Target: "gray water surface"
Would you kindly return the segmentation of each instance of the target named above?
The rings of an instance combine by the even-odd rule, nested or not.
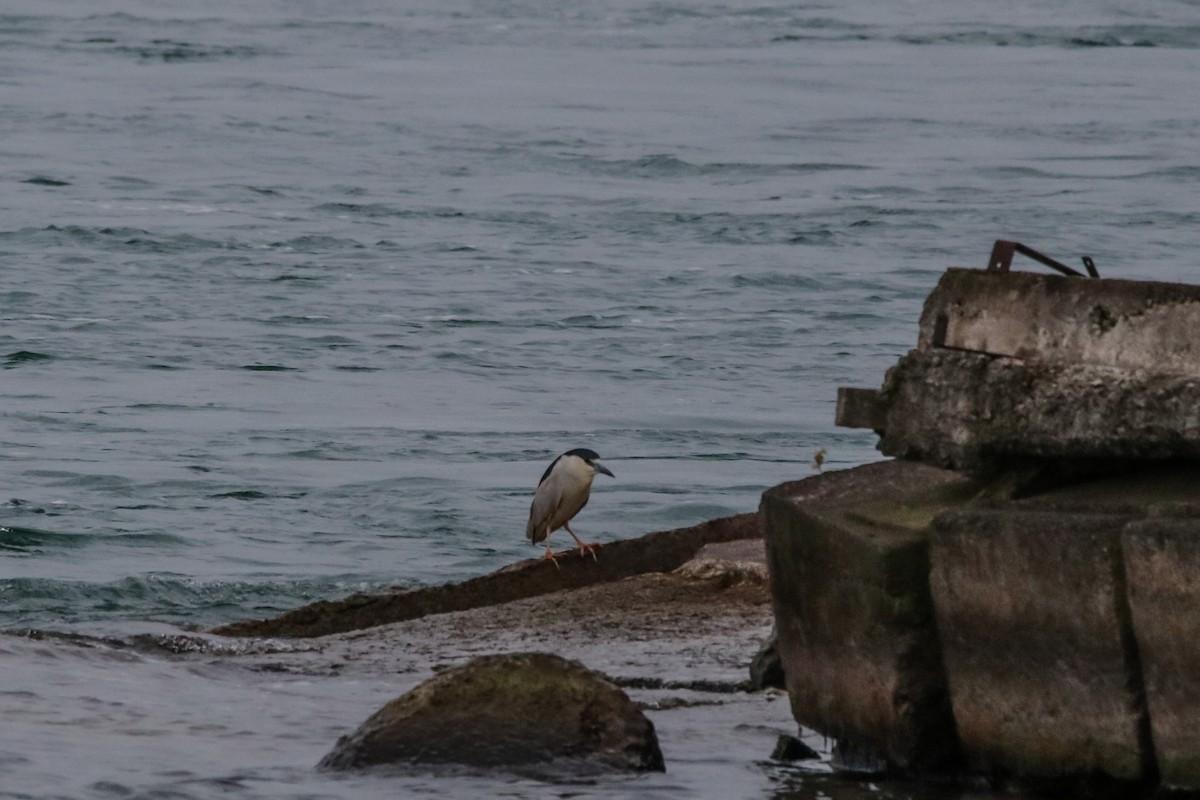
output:
[[[601,478],[576,530],[601,542],[754,509],[763,488],[810,474],[812,454],[824,447],[829,469],[875,460],[873,435],[832,426],[837,385],[878,386],[885,369],[914,342],[921,303],[944,267],[983,265],[994,238],[1015,238],[1069,261],[1089,253],[1105,276],[1194,281],[1200,238],[1199,4],[901,2],[896,4],[533,0],[295,3],[9,0],[0,16],[0,626],[118,637],[257,617],[357,590],[458,580],[536,554],[521,535],[532,489],[548,461],[571,446],[597,449],[618,477]],[[329,784],[308,769],[330,741],[372,710],[376,695],[332,681],[259,683],[211,658],[191,662],[9,637],[0,642],[0,790],[21,797],[383,797],[386,783]],[[860,785],[804,789],[760,765],[717,786],[698,765],[655,790],[696,797],[859,797]],[[513,786],[508,796],[633,796],[646,788]],[[288,714],[275,719],[252,699],[265,691],[289,697]],[[433,797],[500,791],[432,783],[419,791]]]

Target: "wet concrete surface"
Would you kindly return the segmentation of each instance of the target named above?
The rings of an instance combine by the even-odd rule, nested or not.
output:
[[[486,575],[465,581],[411,590],[399,588],[387,593],[357,594],[335,601],[320,601],[273,618],[239,622],[219,627],[213,632],[225,636],[266,636],[311,637],[362,629],[438,614],[488,607],[563,590],[575,590],[646,574],[671,572],[695,557],[702,548],[711,544],[760,537],[757,513],[748,513],[708,521],[691,527],[655,532],[633,539],[607,543],[596,547],[593,558],[572,549],[556,554],[555,559],[535,558],[518,562]]]
[[[417,681],[441,668],[478,655],[506,652],[546,651],[574,659],[621,682],[640,681],[647,685],[689,685],[697,681],[738,691],[746,681],[749,661],[770,632],[773,618],[767,586],[762,579],[746,578],[735,564],[732,583],[728,573],[715,572],[708,577],[692,578],[682,574],[654,573],[462,611],[432,615],[364,630],[288,642],[285,651],[245,656],[258,669],[280,672],[379,673],[401,674]]]

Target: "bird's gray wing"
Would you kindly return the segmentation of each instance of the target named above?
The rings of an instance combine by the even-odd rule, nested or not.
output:
[[[527,526],[527,535],[533,543],[541,542],[552,532],[561,527],[570,520],[586,505],[589,495],[590,481],[564,468],[552,471],[541,483],[535,493]]]
[[[555,481],[552,476],[547,476],[540,483],[535,493],[531,506],[529,520],[527,524],[526,534],[532,543],[539,543],[545,539],[551,531],[550,524],[558,508],[561,497],[560,492],[556,490]]]

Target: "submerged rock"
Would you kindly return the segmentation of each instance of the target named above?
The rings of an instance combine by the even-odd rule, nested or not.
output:
[[[797,737],[789,734],[781,734],[771,755],[772,760],[783,761],[797,761],[816,760],[820,758],[820,754]]]
[[[578,663],[548,653],[526,653],[484,656],[445,671],[381,708],[354,732],[341,738],[319,765],[320,769],[341,770],[385,764],[454,764],[491,768],[521,767],[567,760],[590,766],[632,771],[663,771],[664,764],[653,725],[622,691],[600,674]]]
[[[749,676],[751,691],[759,691],[771,688],[786,689],[786,678],[781,657],[778,651],[778,633],[777,628],[773,627],[770,635],[752,659],[749,668]]]

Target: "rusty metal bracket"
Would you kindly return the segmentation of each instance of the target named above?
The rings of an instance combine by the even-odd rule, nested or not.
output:
[[[986,270],[993,271],[1006,272],[1010,271],[1013,255],[1018,253],[1054,269],[1063,274],[1070,276],[1085,277],[1084,273],[1080,272],[1021,243],[1007,240],[996,240]],[[1088,276],[1098,279],[1099,275],[1092,257],[1083,256],[1082,260]]]

